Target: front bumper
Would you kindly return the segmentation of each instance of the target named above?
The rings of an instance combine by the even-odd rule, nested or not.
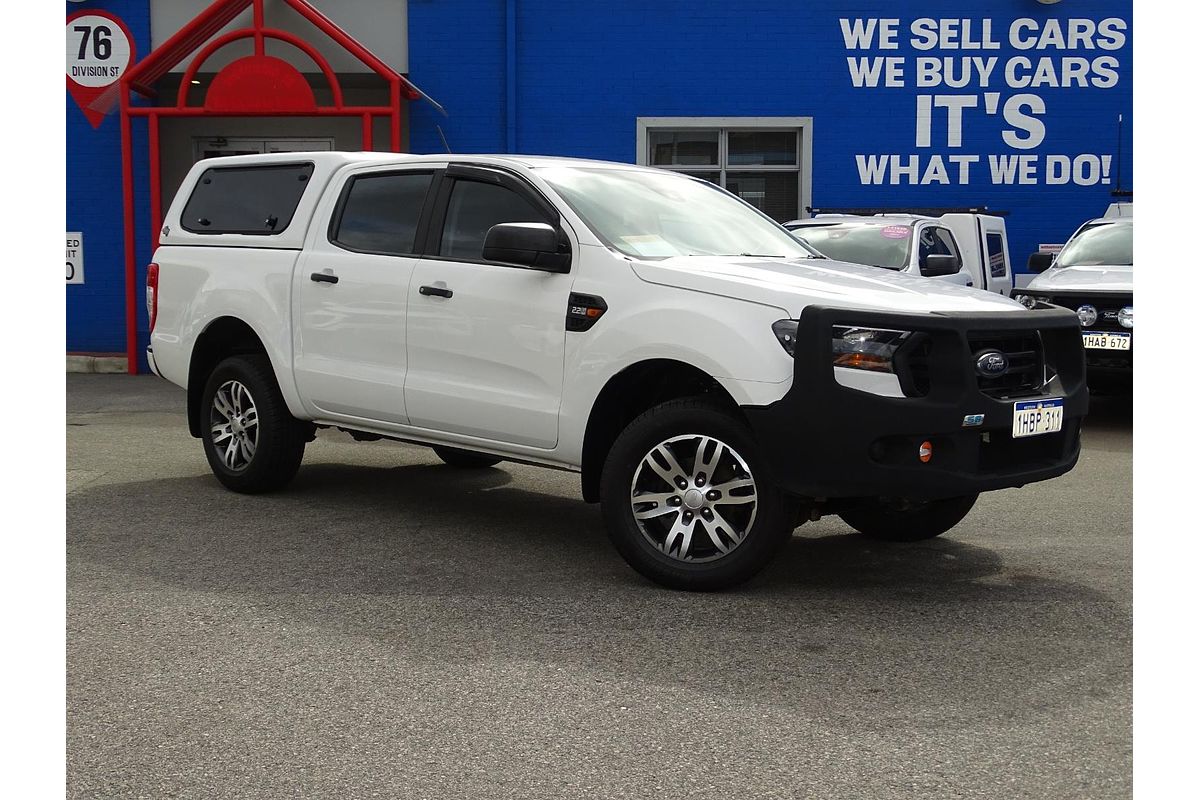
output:
[[[781,400],[764,407],[743,407],[776,482],[793,495],[815,498],[888,497],[934,499],[1012,487],[1055,477],[1069,471],[1078,460],[1081,422],[1089,407],[1078,318],[1068,311],[1044,307],[1026,312],[919,314],[852,311],[810,306],[799,319],[793,386]],[[915,331],[924,334],[923,378],[914,384],[911,375],[900,377],[907,393],[921,396],[887,397],[843,386],[835,380],[830,342],[834,324]],[[1004,336],[1034,336],[1051,379],[1023,396],[1008,396],[992,387],[986,394],[974,370],[973,342]],[[1052,397],[1063,399],[1064,415],[1061,432],[1016,439],[1011,436],[1014,402]],[[918,452],[923,442],[932,443],[932,458],[922,463]],[[984,415],[981,426],[964,427],[967,415]]]
[[[1085,349],[1088,377],[1102,378],[1121,378],[1128,379],[1132,377],[1133,371],[1133,353],[1132,348],[1127,351]]]
[[[1013,288],[1010,296],[1026,295],[1041,301],[1076,312],[1081,305],[1088,304],[1097,309],[1098,319],[1094,324],[1087,326],[1086,330],[1107,333],[1133,334],[1133,330],[1119,325],[1117,315],[1121,308],[1133,305],[1133,294],[1126,291],[1056,291],[1041,289]],[[1084,348],[1088,375],[1103,379],[1131,377],[1133,372],[1133,343],[1131,338],[1129,350],[1105,350]]]

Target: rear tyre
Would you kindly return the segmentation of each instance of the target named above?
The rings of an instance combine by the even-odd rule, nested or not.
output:
[[[214,475],[229,489],[243,493],[260,493],[279,489],[289,483],[299,468],[308,436],[307,427],[291,415],[277,385],[269,360],[263,354],[229,357],[216,366],[207,380],[202,397],[202,439],[205,453]]]
[[[875,539],[894,542],[913,542],[934,538],[952,529],[969,513],[978,498],[978,493],[959,497],[916,503],[901,501],[874,501],[839,512],[839,516],[854,529],[867,536]]]
[[[490,455],[462,449],[446,447],[433,447],[434,452],[443,462],[452,467],[463,469],[480,469],[494,466],[502,461],[500,458]]]
[[[750,579],[768,563],[795,528],[796,504],[771,481],[763,458],[746,424],[729,412],[702,398],[687,398],[664,403],[640,415],[617,437],[606,459],[601,478],[601,506],[610,540],[629,564],[644,577],[670,588],[697,591],[721,590]]]

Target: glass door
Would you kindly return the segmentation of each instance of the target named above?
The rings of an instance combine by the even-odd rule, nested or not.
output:
[[[272,139],[264,141],[264,151],[269,153],[315,151],[333,151],[333,138],[326,139]]]
[[[235,138],[217,137],[199,137],[194,140],[195,160],[217,157],[252,154],[315,151],[332,151],[334,143],[332,138],[303,139],[286,137],[278,138],[239,137]]]
[[[195,161],[217,157],[264,153],[264,140],[238,138],[230,139],[223,137],[213,137],[211,138],[198,138],[194,140]]]

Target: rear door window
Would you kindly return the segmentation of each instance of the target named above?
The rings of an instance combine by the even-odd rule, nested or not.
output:
[[[432,172],[410,172],[406,173],[372,174],[353,177],[345,190],[341,212],[331,236],[332,241],[346,249],[361,252],[388,255],[409,255],[414,253],[418,226],[432,177]]]
[[[211,168],[203,172],[182,212],[181,225],[188,232],[203,234],[241,234],[272,235],[281,233],[288,227],[315,168],[311,162],[303,163]]]

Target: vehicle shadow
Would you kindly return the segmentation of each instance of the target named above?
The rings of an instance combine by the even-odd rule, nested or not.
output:
[[[1132,431],[1133,423],[1133,393],[1108,393],[1102,394],[1092,393],[1089,404],[1089,412],[1084,424],[1084,432],[1127,433]]]
[[[265,591],[319,587],[379,594],[508,592],[519,586],[523,595],[615,586],[671,596],[709,597],[661,590],[628,569],[607,541],[598,507],[554,491],[535,491],[516,485],[506,469],[456,470],[439,465],[408,465],[382,469],[356,465],[318,464],[304,467],[287,491],[251,497],[226,491],[209,475],[84,488],[68,499],[68,549],[73,558],[111,560],[114,565],[201,590],[223,587]],[[990,598],[1007,591],[1004,581],[984,580],[1005,570],[995,551],[948,537],[912,544],[880,543],[856,534],[835,517],[801,526],[765,573],[734,594],[797,599],[826,591],[894,594],[912,589],[924,597],[950,601]],[[120,509],[120,524],[90,524],[86,531],[73,523],[74,511],[84,506]],[[1087,589],[1026,575],[1014,581],[1041,581],[1041,591],[1079,598]],[[162,516],[163,499],[169,498],[170,518]]]
[[[116,584],[132,592],[162,585],[273,609],[274,618],[372,638],[412,658],[471,664],[484,655],[543,663],[546,668],[601,671],[689,690],[731,692],[749,699],[802,691],[877,692],[877,684],[899,674],[960,707],[965,719],[978,711],[969,669],[982,657],[1011,663],[996,687],[1016,694],[1068,666],[1056,657],[1052,667],[1012,653],[1032,628],[1059,644],[1089,636],[1071,669],[1092,657],[1122,665],[1123,652],[1094,636],[1094,619],[1126,615],[1126,608],[1093,589],[1046,575],[1008,574],[997,552],[950,538],[906,546],[875,543],[826,520],[800,530],[765,573],[736,591],[712,594],[675,593],[648,583],[622,563],[606,539],[598,509],[568,495],[570,484],[557,475],[545,492],[522,488],[504,468],[465,472],[427,464],[380,469],[336,463],[305,466],[288,491],[253,498],[226,492],[209,476],[87,487],[68,497],[68,625],[89,614],[73,590],[99,572],[125,576]],[[886,676],[856,666],[865,646],[888,663]]]

